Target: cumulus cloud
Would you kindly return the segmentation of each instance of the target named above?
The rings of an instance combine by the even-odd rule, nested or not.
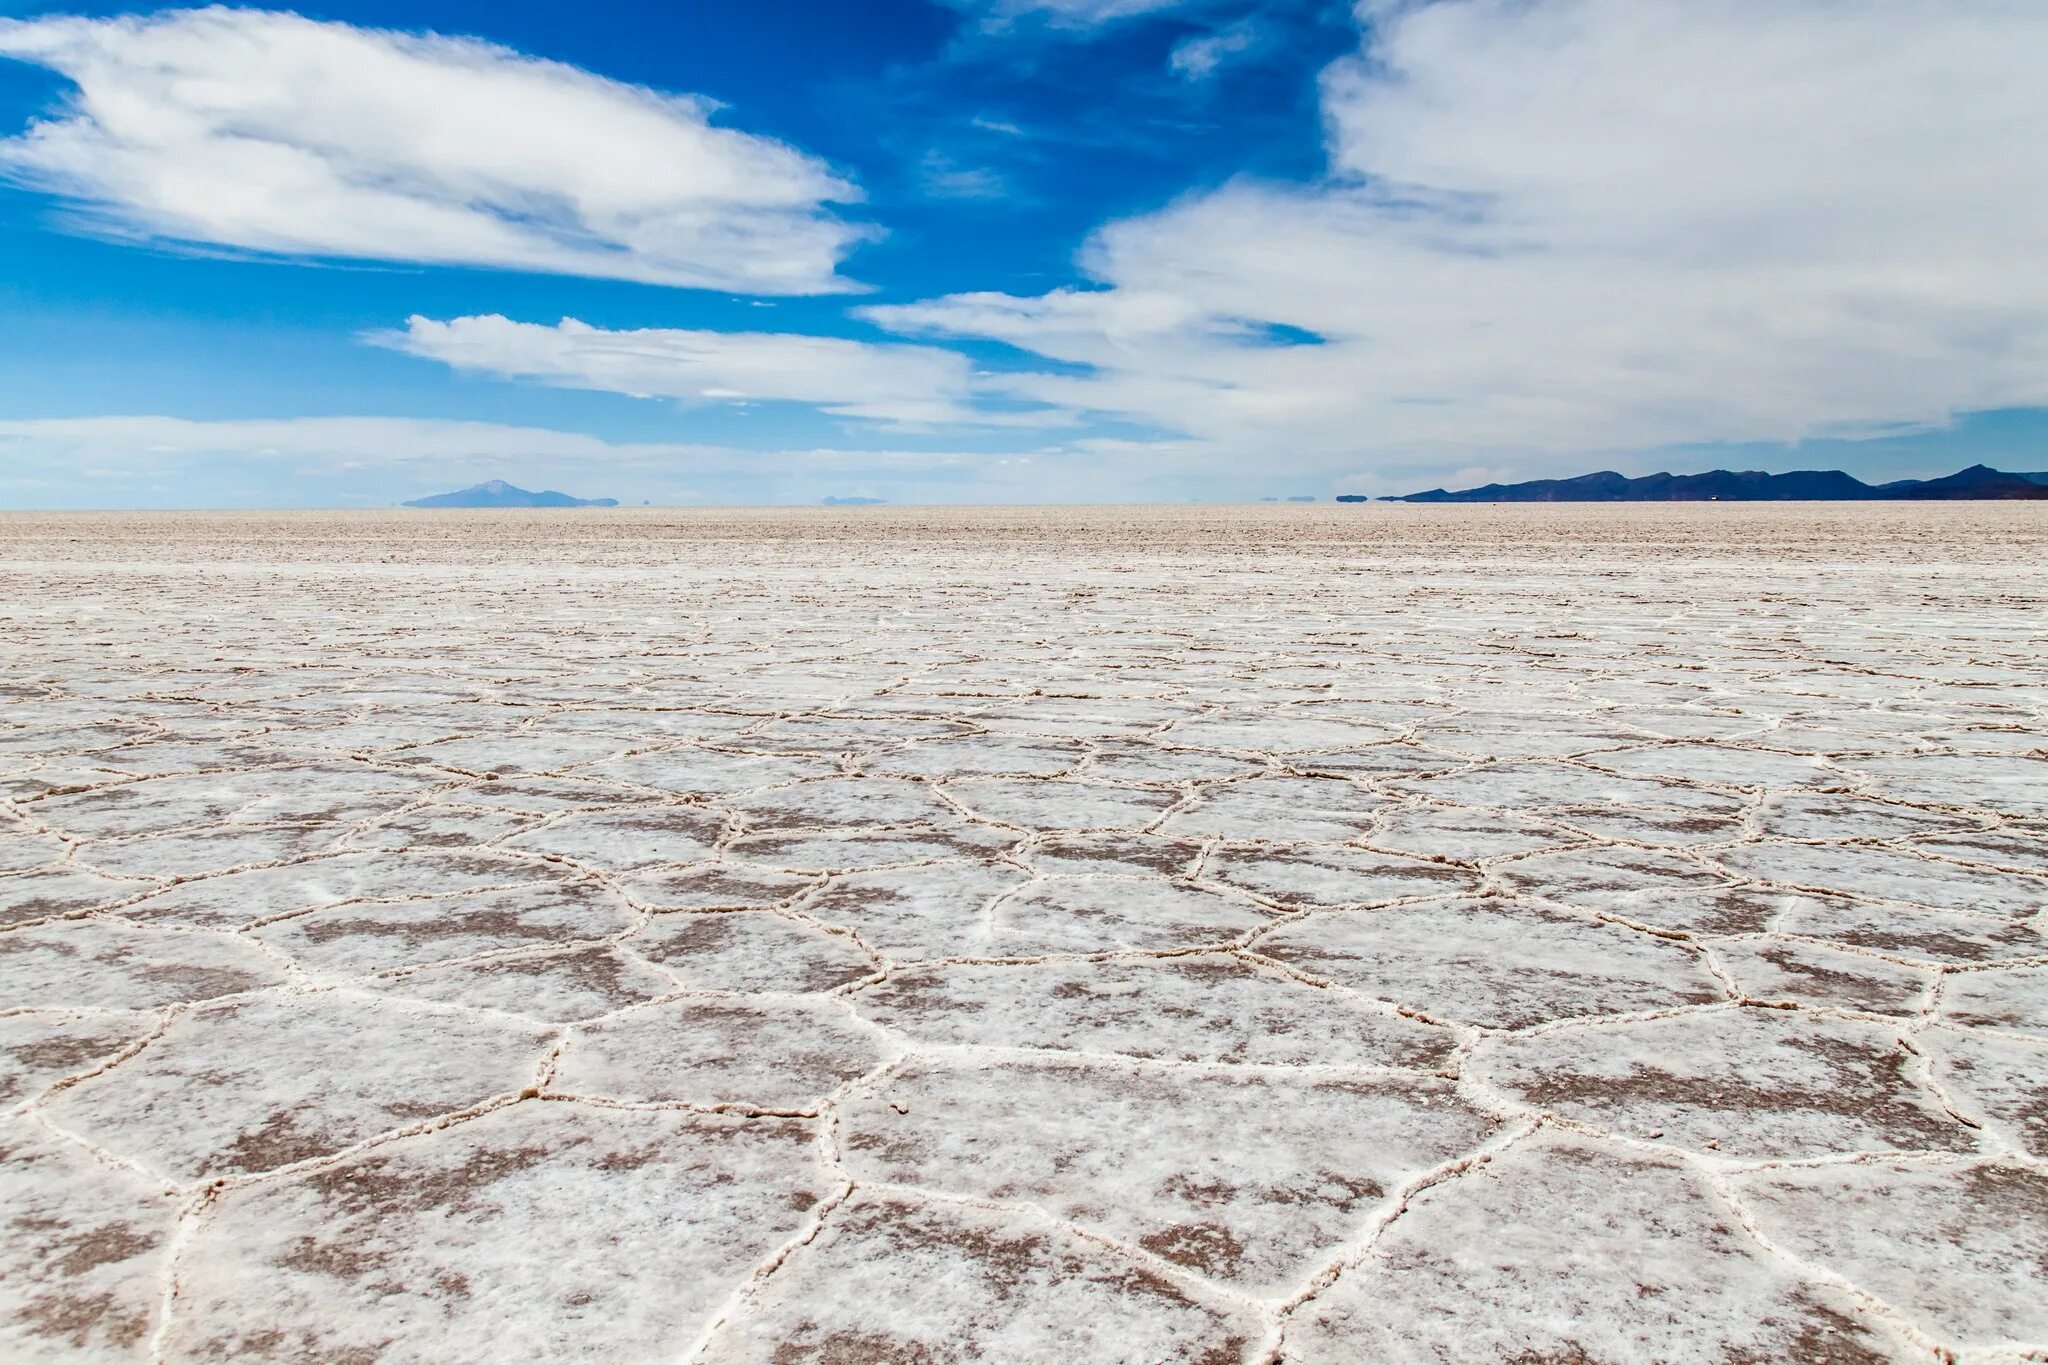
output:
[[[2048,83],[2039,79],[2037,54],[2048,50],[2048,8],[2018,0],[1739,0],[1707,6],[1674,0],[1367,0],[1365,44],[1323,77],[1330,171],[1311,186],[1239,182],[1099,231],[1081,257],[1095,287],[1030,297],[970,293],[866,314],[905,335],[994,338],[1070,365],[1009,380],[1017,395],[1131,419],[1194,438],[1192,447],[1337,469],[1385,455],[1454,460],[1717,441],[1768,441],[1947,423],[1959,411],[2048,403],[2048,275],[2038,245],[2048,234]]]
[[[76,86],[59,113],[0,143],[0,175],[64,198],[76,222],[103,233],[284,256],[480,266],[767,294],[833,293],[854,287],[836,273],[840,260],[868,231],[834,217],[829,205],[858,200],[858,191],[819,160],[769,138],[714,125],[712,102],[626,84],[476,40],[378,31],[280,13],[214,7],[141,17],[0,20],[0,55],[54,69]]]
[[[441,321],[414,316],[403,331],[371,334],[371,341],[465,371],[565,387],[700,403],[787,402],[810,404],[833,416],[900,425],[1042,425],[1054,418],[1044,412],[993,412],[977,408],[977,377],[965,355],[940,348],[783,333],[747,333],[673,329],[606,330],[567,318],[554,325],[520,322],[492,314]]]

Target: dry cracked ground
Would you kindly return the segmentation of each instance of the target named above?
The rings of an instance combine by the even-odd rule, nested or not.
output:
[[[1845,507],[35,516],[0,518],[0,1357],[9,1361],[1540,1362],[2040,1361],[2048,1304],[2048,519],[2035,507]]]

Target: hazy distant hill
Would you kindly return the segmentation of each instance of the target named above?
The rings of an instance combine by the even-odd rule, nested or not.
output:
[[[1454,492],[1440,488],[1382,500],[1428,503],[1455,502],[1787,501],[2048,499],[2048,472],[2032,474],[2006,473],[1978,464],[1944,478],[1869,485],[1842,471],[1800,471],[1782,474],[1753,471],[1716,470],[1687,476],[1662,473],[1630,478],[1609,470],[1571,478],[1488,485]]]
[[[495,508],[616,507],[619,501],[609,498],[578,498],[553,490],[535,492],[523,489],[502,480],[491,480],[459,491],[420,498],[406,502],[404,506],[416,508]]]

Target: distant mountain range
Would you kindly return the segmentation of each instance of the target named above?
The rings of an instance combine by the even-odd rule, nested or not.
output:
[[[1715,470],[1693,475],[1654,474],[1632,479],[1610,470],[1569,478],[1489,485],[1453,492],[1441,488],[1380,500],[1418,503],[1521,502],[1778,501],[2048,499],[2048,472],[2027,474],[2002,472],[1980,464],[1939,479],[1907,480],[1871,485],[1841,471],[1799,471],[1777,475],[1760,471]]]
[[[459,491],[425,497],[405,502],[403,506],[415,508],[532,508],[615,507],[619,505],[615,498],[579,498],[554,490],[536,492],[523,489],[502,480],[491,480]]]

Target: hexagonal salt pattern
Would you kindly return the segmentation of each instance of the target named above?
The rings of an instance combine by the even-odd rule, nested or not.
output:
[[[2048,823],[2047,525],[2024,506],[1842,508],[1037,510],[234,517],[1,518],[0,690],[0,1359],[32,1361],[1286,1362],[1911,1362],[2010,1365],[2048,1355]]]

